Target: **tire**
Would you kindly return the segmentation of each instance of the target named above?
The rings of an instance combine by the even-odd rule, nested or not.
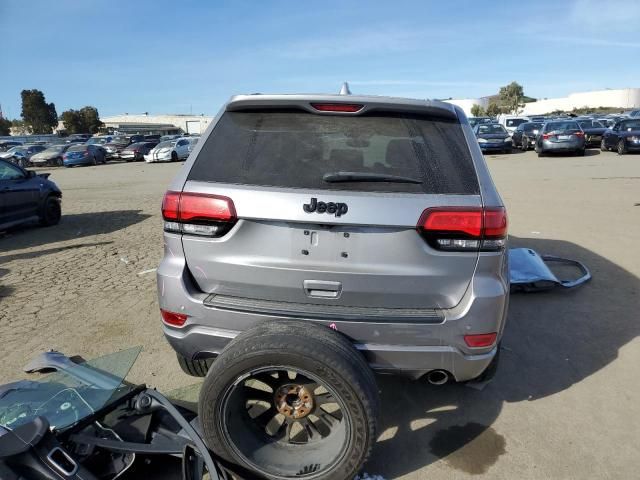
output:
[[[174,150],[171,154],[171,161],[174,162],[178,161],[179,159],[177,154]]]
[[[600,149],[603,152],[608,150],[608,148],[606,146],[604,138],[602,140],[601,138]]]
[[[29,166],[29,162],[25,159],[23,158],[19,158],[17,161],[17,165],[23,168],[27,168]]]
[[[528,140],[523,137],[521,143],[521,149],[524,153],[525,152],[528,150]]]
[[[582,149],[577,151],[576,154],[578,156],[583,156],[581,157],[585,156],[585,150],[584,148]]]
[[[617,151],[618,155],[623,155],[627,153],[626,145],[623,139],[620,139],[617,145]]]
[[[545,155],[545,153],[544,152],[540,150],[537,154],[538,158],[544,157]]]
[[[94,155],[92,158],[92,161],[91,165],[93,166],[97,166],[98,163],[96,158]]]
[[[40,224],[44,226],[52,226],[58,224],[61,218],[62,213],[61,210],[60,199],[50,194],[45,200],[42,206],[40,217]]]
[[[369,456],[376,436],[379,401],[375,378],[364,358],[345,337],[329,328],[309,322],[279,321],[263,323],[239,335],[226,347],[211,366],[202,387],[199,402],[199,411],[205,442],[218,455],[271,480],[290,478],[310,478],[314,480],[349,479],[355,476]],[[333,404],[337,409],[330,414],[321,405]],[[250,412],[256,408],[264,409],[253,417]],[[278,417],[285,421],[278,426]],[[260,455],[250,459],[259,450]],[[272,424],[273,433],[267,431]]]
[[[198,377],[205,377],[214,359],[210,359],[192,360],[185,357],[177,353],[178,362],[183,372],[191,376]]]
[[[63,160],[61,157],[57,157],[54,162],[55,166],[60,167],[64,166]]]

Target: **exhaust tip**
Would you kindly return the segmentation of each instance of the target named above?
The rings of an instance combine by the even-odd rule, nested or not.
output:
[[[450,376],[449,373],[443,370],[433,370],[427,374],[427,380],[430,384],[435,385],[442,385],[448,382]]]

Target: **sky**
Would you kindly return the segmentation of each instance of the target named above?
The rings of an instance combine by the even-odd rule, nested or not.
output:
[[[525,95],[541,98],[564,96],[572,92],[609,88],[640,87],[640,0],[502,1],[342,1],[74,0],[0,0],[0,102],[5,118],[20,117],[20,90],[36,88],[44,92],[47,102],[55,102],[57,112],[92,104],[104,116],[126,113],[173,113],[214,114],[231,95],[243,93],[338,93],[342,81],[348,81],[353,93],[425,98],[473,98],[496,93],[499,87],[515,80],[524,86]]]

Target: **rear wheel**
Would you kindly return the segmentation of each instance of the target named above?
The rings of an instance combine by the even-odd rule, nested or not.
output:
[[[617,152],[619,155],[623,155],[627,153],[626,145],[624,140],[622,139],[618,141],[617,148]]]
[[[608,149],[606,146],[606,144],[604,138],[603,138],[600,143],[600,150],[604,152],[605,151],[609,150]]]
[[[58,224],[60,220],[61,216],[61,210],[60,199],[50,194],[45,200],[43,204],[42,209],[40,215],[40,221],[41,225],[46,226],[50,226]]]
[[[64,165],[63,160],[61,157],[59,157],[55,159],[55,166],[62,167]]]
[[[528,138],[527,140],[524,136],[521,141],[521,149],[524,153],[525,152],[528,150]]]
[[[251,470],[268,479],[309,478],[316,480],[353,478],[367,459],[376,437],[376,420],[379,402],[376,383],[373,373],[362,356],[345,337],[326,327],[305,322],[283,321],[264,323],[236,337],[217,358],[210,368],[200,394],[199,411],[206,442],[213,451],[224,458]]]
[[[179,159],[177,154],[174,150],[171,154],[171,161],[174,162],[178,161]]]
[[[96,166],[98,162],[97,161],[96,157],[94,155],[92,158],[92,165],[95,166]]]

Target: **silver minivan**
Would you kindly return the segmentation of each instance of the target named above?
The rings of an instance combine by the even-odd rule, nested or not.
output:
[[[213,360],[235,336],[263,321],[293,319],[320,324],[346,335],[375,371],[428,379],[432,384],[483,378],[495,371],[498,348],[507,315],[509,280],[506,250],[507,220],[504,205],[494,185],[470,125],[460,107],[441,102],[384,97],[343,95],[244,95],[232,97],[211,124],[166,192],[162,206],[164,222],[164,256],[156,274],[164,334],[178,355],[179,363],[187,373],[204,376]]]

